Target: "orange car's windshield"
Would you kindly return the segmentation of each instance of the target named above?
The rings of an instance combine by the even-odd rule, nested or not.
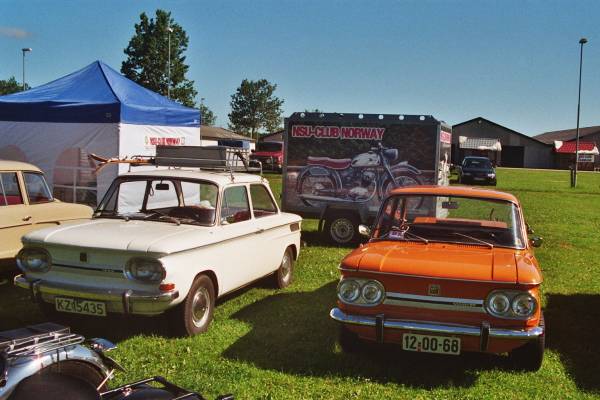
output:
[[[489,199],[462,197],[432,196],[428,195],[418,196],[398,196],[389,197],[382,207],[373,234],[373,239],[388,240],[415,240],[425,242],[443,242],[469,244],[491,247],[523,248],[525,243],[522,233],[521,217],[517,206],[511,202]]]

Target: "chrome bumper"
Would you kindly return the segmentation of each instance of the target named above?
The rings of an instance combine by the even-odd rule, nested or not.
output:
[[[485,324],[480,327],[455,324],[444,324],[432,322],[422,322],[418,321],[386,319],[382,316],[372,317],[346,314],[337,307],[330,310],[330,317],[337,322],[354,325],[364,326],[376,328],[380,325],[380,329],[406,330],[414,332],[419,332],[433,334],[460,335],[479,337],[491,338],[506,339],[527,340],[534,339],[544,334],[544,329],[538,326],[527,330],[516,330],[497,328],[492,328]]]
[[[19,287],[30,291],[32,300],[36,302],[41,302],[54,303],[55,297],[68,297],[105,302],[106,306],[108,312],[128,314],[153,315],[161,314],[168,309],[173,301],[179,297],[179,291],[174,291],[159,293],[152,293],[133,290],[129,289],[125,290],[119,289],[105,289],[71,285],[52,282],[48,282],[41,280],[28,280],[24,275],[17,275],[14,279],[14,284]]]

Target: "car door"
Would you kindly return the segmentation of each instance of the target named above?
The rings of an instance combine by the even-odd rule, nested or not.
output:
[[[227,292],[251,282],[262,276],[262,272],[259,267],[259,238],[256,234],[258,230],[252,218],[246,185],[230,185],[224,188],[221,204],[219,227],[217,229],[221,242],[216,244],[221,272],[220,276],[222,292]]]
[[[28,210],[28,215],[31,219],[32,225],[31,229],[41,229],[50,226],[58,225],[60,220],[64,217],[60,210],[64,204],[54,199],[42,173],[35,171],[22,171],[24,190],[29,205]]]
[[[279,267],[286,246],[289,241],[286,237],[290,235],[289,224],[281,225],[281,217],[275,202],[270,192],[264,184],[260,183],[250,184],[250,195],[253,214],[255,221],[257,239],[256,244],[260,256],[257,259],[258,267],[263,275],[273,272]]]
[[[28,209],[19,172],[15,171],[0,171],[0,259],[6,259],[14,257],[21,247],[21,237],[31,229],[32,223],[32,219]]]

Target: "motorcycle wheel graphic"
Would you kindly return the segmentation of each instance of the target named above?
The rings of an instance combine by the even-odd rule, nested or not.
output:
[[[302,202],[306,205],[312,207],[319,207],[322,201],[306,198],[301,195],[309,195],[327,197],[335,197],[341,187],[341,180],[338,173],[322,167],[314,167],[304,171],[299,178],[297,186],[297,192]]]
[[[423,179],[416,174],[409,171],[403,171],[401,172],[394,172],[395,182],[392,181],[389,177],[385,178],[380,186],[379,190],[380,199],[384,199],[387,194],[393,189],[407,186],[418,185],[424,185]],[[421,207],[423,203],[423,197],[419,197],[419,200],[409,202],[408,209],[413,210],[417,209]]]

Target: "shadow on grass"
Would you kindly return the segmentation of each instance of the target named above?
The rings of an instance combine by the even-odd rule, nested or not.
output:
[[[228,348],[222,355],[228,358],[250,363],[260,368],[307,376],[321,376],[364,377],[381,383],[392,382],[427,389],[450,386],[467,387],[474,385],[478,370],[509,368],[505,357],[480,354],[465,354],[458,357],[411,353],[401,351],[397,346],[365,344],[364,350],[356,354],[341,353],[337,344],[338,325],[329,318],[329,312],[335,301],[335,281],[312,292],[294,293],[281,293],[267,297],[236,312],[232,317],[251,324],[253,329]]]
[[[547,294],[548,301],[544,311],[547,331],[546,346],[558,352],[571,377],[579,388],[589,391],[600,392],[600,346],[598,345],[600,336],[600,295],[582,294],[565,295],[561,294]]]

